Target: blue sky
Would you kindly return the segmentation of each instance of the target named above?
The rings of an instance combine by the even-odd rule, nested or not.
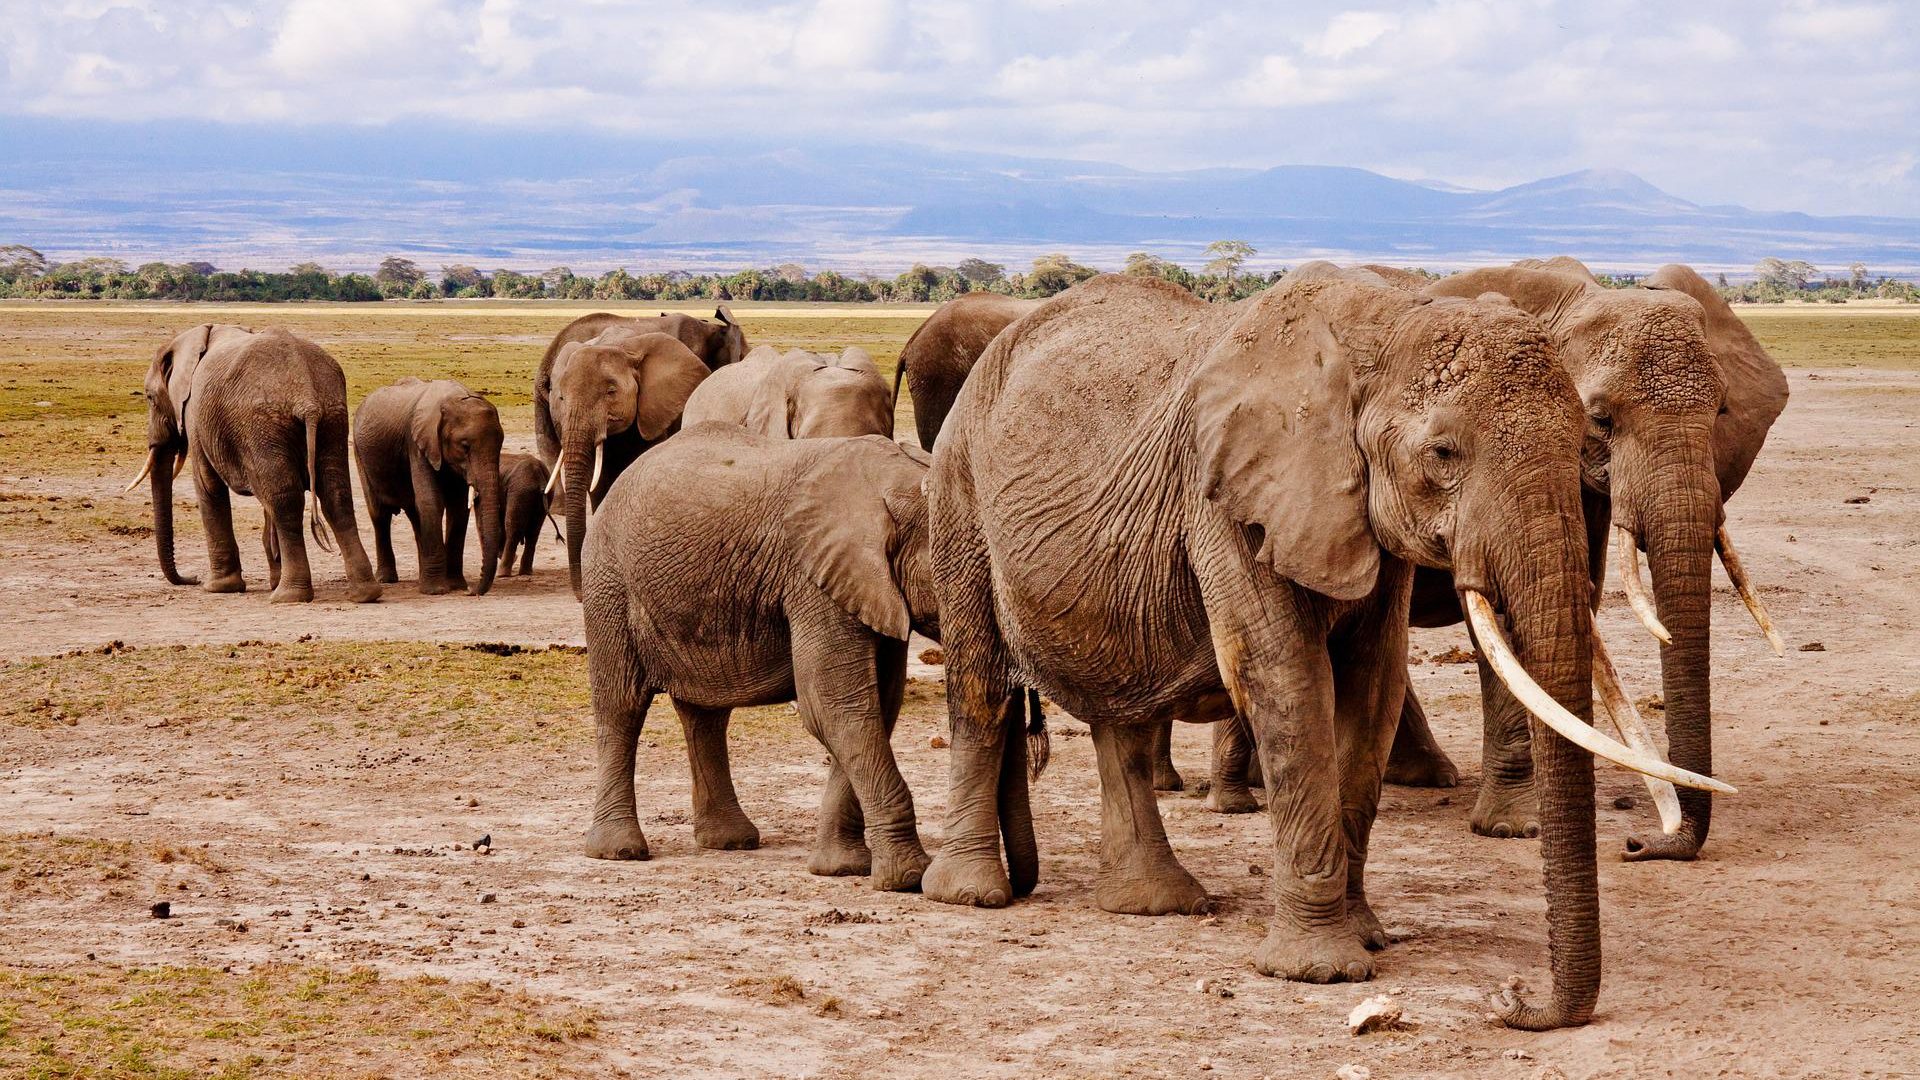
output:
[[[1920,215],[1920,8],[1902,3],[1688,3],[1441,0],[1366,5],[1079,0],[1036,3],[845,0],[776,4],[506,0],[154,0],[0,0],[0,116],[162,121],[211,121],[269,129],[301,124],[528,128],[788,142],[833,139],[1097,160],[1150,169],[1302,163],[1353,165],[1397,176],[1490,188],[1587,167],[1625,168],[1688,200],[1828,214]]]

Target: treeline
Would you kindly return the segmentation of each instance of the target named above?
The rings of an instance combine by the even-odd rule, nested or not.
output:
[[[1058,253],[1039,257],[1027,270],[1008,273],[1005,266],[972,257],[950,267],[918,264],[893,278],[808,270],[795,262],[716,275],[673,271],[637,274],[619,268],[593,277],[559,266],[538,274],[498,268],[490,273],[466,264],[443,266],[436,275],[402,257],[388,257],[374,274],[334,273],[310,261],[281,272],[222,271],[205,262],[128,264],[101,256],[56,265],[31,247],[0,245],[0,298],[208,301],[372,301],[394,299],[486,298],[685,302],[690,301],[941,302],[969,292],[986,291],[1027,298],[1049,297],[1100,272]],[[1920,289],[1910,282],[1870,274],[1864,264],[1853,264],[1846,278],[1823,275],[1807,262],[1767,259],[1756,266],[1753,280],[1732,285],[1722,273],[1717,286],[1734,303],[1835,302],[1869,297],[1920,303]],[[1242,265],[1257,251],[1243,241],[1220,241],[1208,247],[1209,260],[1200,272],[1143,251],[1128,256],[1122,272],[1172,281],[1211,301],[1248,298],[1282,278],[1286,270],[1246,271]],[[1638,277],[1599,275],[1602,285],[1632,287]],[[1441,275],[1414,267],[1414,272],[1436,281]]]

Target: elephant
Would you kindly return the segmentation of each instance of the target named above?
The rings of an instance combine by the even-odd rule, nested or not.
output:
[[[550,477],[549,469],[535,454],[502,453],[501,472],[504,493],[505,519],[504,547],[501,552],[499,574],[512,577],[517,553],[520,575],[525,576],[532,574],[534,555],[544,522],[549,520],[551,499],[546,490]]]
[[[808,870],[819,875],[868,875],[875,890],[915,889],[928,859],[919,841],[912,800],[888,743],[902,703],[909,630],[938,639],[939,618],[928,558],[924,454],[880,436],[787,440],[761,437],[724,422],[708,422],[688,429],[632,466],[609,491],[584,548],[584,603],[590,689],[597,723],[597,793],[585,847],[591,858],[647,859],[650,852],[635,809],[636,742],[653,696],[668,693],[682,723],[692,775],[695,841],[703,849],[757,848],[760,833],[739,806],[729,771],[726,732],[731,708],[797,701],[802,724],[831,752],[830,770]]]
[[[581,555],[590,504],[596,508],[610,485],[644,450],[678,430],[681,413],[694,390],[710,373],[705,363],[681,341],[667,334],[614,325],[586,342],[568,342],[560,348],[549,373],[552,393],[550,420],[560,449],[547,490],[559,487],[563,503],[570,582],[577,598],[581,595]]]
[[[1452,568],[1484,652],[1499,672],[1497,708],[1536,716],[1553,999],[1535,1007],[1510,988],[1492,1002],[1506,1024],[1534,1030],[1589,1020],[1600,978],[1593,753],[1680,783],[1718,785],[1623,745],[1591,728],[1589,583],[1579,508],[1580,400],[1540,325],[1507,303],[1416,297],[1371,274],[1312,262],[1245,303],[1216,307],[1167,282],[1105,274],[1061,294],[995,338],[964,387],[936,447],[928,489],[933,568],[945,650],[951,747],[945,841],[920,883],[932,901],[995,907],[1032,892],[1040,873],[1022,757],[998,705],[1017,684],[1035,686],[1090,727],[1102,792],[1099,908],[1123,914],[1199,913],[1209,897],[1171,852],[1153,794],[1148,752],[1157,721],[1245,719],[1254,734],[1269,793],[1276,914],[1253,962],[1262,973],[1313,982],[1369,979],[1386,936],[1363,887],[1370,832],[1405,682],[1408,604],[1414,565]]]
[[[697,388],[687,402],[682,423],[688,427],[709,420],[731,423],[768,438],[852,437],[869,434],[893,436],[894,405],[891,392],[865,350],[851,347],[836,357],[793,350],[783,353],[764,345],[753,350],[742,362],[716,371]]]
[[[1024,300],[993,293],[973,291],[941,305],[915,331],[901,351],[895,375],[894,395],[897,399],[902,378],[906,381],[913,402],[916,430],[922,447],[930,451],[970,371],[990,342],[1004,328],[1041,305],[1042,301]]]
[[[1578,260],[1561,257],[1457,274],[1424,287],[1425,296],[1501,295],[1545,323],[1582,398],[1585,419],[1582,453],[1583,506],[1596,599],[1604,576],[1610,536],[1621,548],[1627,597],[1661,643],[1662,677],[1669,751],[1674,764],[1711,775],[1710,626],[1711,565],[1717,549],[1737,590],[1778,653],[1784,650],[1723,526],[1723,506],[1743,481],[1789,397],[1784,373],[1702,276],[1682,265],[1662,266],[1638,288],[1605,289]],[[1538,830],[1526,729],[1485,725],[1483,783],[1471,822],[1476,833],[1527,837]],[[1675,792],[1656,784],[1653,801],[1661,811],[1663,835],[1627,837],[1623,859],[1695,859],[1707,838],[1713,797],[1704,791]],[[1418,700],[1409,692],[1388,773],[1389,781],[1450,786],[1458,773],[1433,738]],[[1415,625],[1438,626],[1460,621],[1454,581],[1441,569],[1416,571],[1413,607]],[[1644,549],[1653,574],[1650,601],[1640,580],[1639,550]]]
[[[656,317],[626,317],[604,312],[583,316],[570,323],[557,334],[546,349],[536,373],[534,388],[534,411],[537,454],[550,469],[558,463],[563,447],[551,407],[552,371],[563,348],[570,344],[585,344],[609,329],[620,328],[642,332],[660,332],[677,339],[712,371],[737,362],[747,354],[745,335],[726,304],[719,304],[712,322],[681,314],[662,314]]]
[[[407,378],[369,393],[355,412],[353,440],[365,501],[374,529],[379,581],[391,583],[398,581],[391,532],[393,515],[404,513],[415,533],[420,593],[435,596],[455,589],[483,596],[491,589],[503,544],[505,503],[503,493],[501,451],[504,435],[496,406],[456,381]],[[482,546],[479,579],[470,586],[462,570],[469,511],[476,519]]]
[[[357,532],[347,461],[349,432],[345,379],[338,362],[317,345],[278,327],[256,332],[238,326],[204,324],[182,332],[157,351],[144,381],[149,413],[147,462],[126,490],[150,478],[158,556],[163,575],[172,584],[199,585],[199,579],[180,574],[175,564],[172,489],[175,472],[183,459],[190,462],[209,554],[209,573],[203,589],[218,593],[246,591],[232,522],[231,493],[256,496],[266,519],[263,536],[274,603],[312,600],[311,574],[303,533],[303,515],[321,548],[342,554],[349,581],[348,596],[356,602],[374,602],[382,593]]]

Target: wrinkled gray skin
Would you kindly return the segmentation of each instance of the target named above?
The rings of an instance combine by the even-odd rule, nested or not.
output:
[[[501,576],[514,576],[517,555],[519,565],[518,572],[524,576],[532,573],[535,550],[553,500],[544,492],[551,473],[536,455],[503,453],[500,458],[505,510],[505,534],[499,569]]]
[[[562,485],[557,494],[563,504],[570,579],[576,598],[581,594],[580,559],[590,505],[596,506],[622,471],[650,447],[678,430],[685,402],[710,372],[702,360],[679,340],[666,334],[613,326],[586,342],[569,342],[560,348],[549,374],[552,394],[550,417],[559,450],[556,465]],[[604,463],[598,485],[591,485],[596,454],[604,449]]]
[[[734,321],[729,306],[717,305],[713,322],[679,314],[632,318],[599,312],[576,319],[558,333],[548,346],[537,369],[534,386],[534,418],[537,452],[549,469],[557,465],[562,449],[559,424],[552,412],[552,370],[562,349],[569,344],[584,344],[610,329],[618,328],[644,333],[663,333],[676,339],[713,371],[739,361],[748,353],[743,329]]]
[[[1673,642],[1660,647],[1670,761],[1711,776],[1710,613],[1715,530],[1724,519],[1723,504],[1739,488],[1787,400],[1788,386],[1781,370],[1704,278],[1683,265],[1663,266],[1639,288],[1604,289],[1577,260],[1562,258],[1461,274],[1424,286],[1425,295],[1467,297],[1490,293],[1505,296],[1547,325],[1586,412],[1582,474],[1591,571],[1597,588],[1605,574],[1610,524],[1627,528],[1647,553],[1654,601]],[[1499,837],[1536,835],[1538,814],[1525,724],[1485,724],[1482,787],[1471,821],[1475,832]],[[1387,775],[1391,782],[1450,787],[1458,773],[1434,740],[1418,701],[1410,691]],[[1680,789],[1683,824],[1675,835],[1629,836],[1625,859],[1693,859],[1708,836],[1712,795],[1704,790]],[[1423,570],[1416,575],[1412,615],[1416,626],[1448,625],[1461,619],[1452,581],[1444,572]]]
[[[349,577],[349,595],[355,602],[377,601],[381,592],[357,532],[348,467],[348,417],[345,381],[338,363],[321,348],[278,327],[255,333],[240,327],[208,324],[185,331],[157,351],[146,378],[155,536],[162,573],[173,584],[198,584],[200,580],[180,574],[175,564],[172,483],[181,458],[190,462],[209,554],[208,592],[243,592],[245,585],[232,523],[231,492],[258,498],[265,518],[264,540],[275,602],[303,602],[312,599],[311,573],[303,533],[303,511],[310,515],[313,535],[327,550],[336,539]],[[322,515],[334,535],[331,541],[322,533]]]
[[[1167,283],[1104,275],[1066,292],[998,335],[968,381],[937,445],[929,492],[951,724],[950,792],[944,844],[921,880],[924,894],[938,901],[995,906],[1032,891],[1039,873],[1022,766],[1024,747],[996,708],[1015,683],[1034,685],[1092,728],[1102,790],[1102,857],[1095,899],[1105,911],[1146,914],[1204,911],[1208,896],[1171,854],[1152,791],[1149,747],[1157,721],[1248,719],[1269,787],[1276,914],[1253,962],[1261,972],[1309,982],[1368,979],[1385,936],[1363,889],[1368,839],[1405,683],[1407,605],[1414,564],[1448,568],[1505,612],[1514,649],[1542,687],[1578,717],[1590,715],[1589,584],[1579,512],[1579,400],[1538,324],[1507,304],[1417,298],[1371,275],[1319,263],[1240,305],[1214,307]],[[1584,1023],[1591,1015],[1600,975],[1592,758],[1545,727],[1535,736],[1553,980],[1551,1004],[1497,1003],[1506,1024],[1533,1029]]]
[[[904,377],[913,401],[916,427],[921,446],[931,452],[940,430],[972,368],[991,341],[1006,326],[1038,307],[1043,301],[1020,299],[977,291],[942,304],[915,331],[901,351],[896,372],[894,395],[897,400],[900,384]]]
[[[808,869],[822,875],[869,875],[876,890],[911,890],[928,861],[918,837],[911,797],[888,743],[902,703],[909,629],[937,639],[940,627],[928,563],[924,455],[878,437],[773,441],[715,421],[689,429],[636,463],[609,492],[586,544],[584,608],[590,684],[598,727],[598,788],[585,852],[594,858],[646,859],[649,855],[634,800],[635,745],[652,698],[668,693],[682,722],[692,775],[695,840],[702,848],[757,848],[759,832],[738,805],[727,762],[726,729],[731,708],[797,701],[802,722],[833,757]]]
[[[837,357],[794,350],[782,353],[769,346],[758,346],[741,362],[716,371],[694,391],[683,414],[684,427],[712,420],[741,426],[755,434],[771,438],[855,437],[868,434],[893,435],[893,403],[891,391],[864,350],[850,347]]]
[[[413,528],[418,558],[420,592],[433,596],[456,590],[479,596],[490,591],[503,543],[505,505],[501,472],[503,429],[496,409],[487,399],[453,380],[426,381],[409,377],[370,393],[355,412],[353,439],[363,494],[374,529],[378,579],[389,584],[398,581],[391,531],[394,514],[404,514]],[[475,515],[482,544],[479,580],[469,586],[463,566],[469,511]]]

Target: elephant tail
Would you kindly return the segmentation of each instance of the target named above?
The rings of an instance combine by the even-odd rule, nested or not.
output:
[[[309,493],[308,502],[311,533],[318,545],[329,553],[337,552],[337,548],[323,520],[318,497],[318,445],[320,418],[312,415],[303,417],[305,429],[307,466],[309,475]]]
[[[893,405],[897,409],[899,401],[902,381],[906,368],[905,356],[903,355],[896,361],[896,370],[892,395]]]
[[[1025,737],[1027,741],[1027,747],[1029,782],[1037,780],[1045,770],[1050,760],[1050,736],[1045,720],[1040,693],[1037,689],[1029,687],[1025,689],[1026,703]]]

